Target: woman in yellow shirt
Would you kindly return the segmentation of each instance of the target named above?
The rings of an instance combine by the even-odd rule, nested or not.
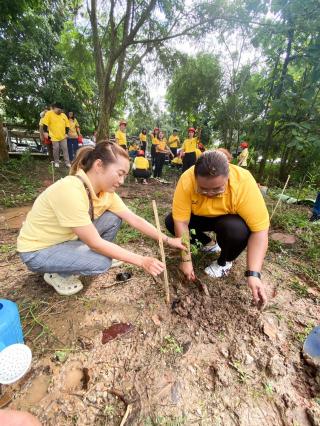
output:
[[[148,184],[147,179],[150,177],[151,173],[149,169],[149,161],[145,158],[145,154],[143,150],[140,150],[137,155],[137,156],[134,161],[132,169],[133,173],[133,175],[136,179],[136,183],[138,183],[138,179],[142,179],[142,184]]]
[[[145,128],[143,128],[139,136],[140,144],[140,148],[143,152],[144,150],[144,155],[146,155],[147,149],[147,129]]]
[[[151,156],[152,168],[154,169],[155,164],[156,150],[156,146],[159,142],[158,137],[160,129],[156,127],[151,134]]]
[[[160,131],[158,137],[158,144],[156,145],[155,164],[153,175],[154,179],[161,179],[163,166],[165,162],[166,154],[170,153],[170,151],[167,145],[167,141],[162,131]]]
[[[80,135],[80,127],[78,122],[74,114],[74,112],[70,111],[69,113],[68,111],[69,127],[68,137],[67,140],[68,150],[70,162],[75,158],[76,154],[77,151],[79,147],[78,144],[78,138]]]
[[[189,229],[196,230],[191,239],[191,243],[199,242],[204,246],[211,243],[211,238],[204,232],[215,231],[221,251],[219,258],[205,269],[205,273],[214,278],[219,278],[228,274],[233,262],[247,246],[247,269],[246,274],[248,285],[252,292],[254,301],[258,304],[265,304],[267,300],[264,286],[261,280],[261,271],[268,244],[269,215],[264,200],[254,178],[249,171],[228,163],[226,155],[220,151],[207,151],[199,157],[194,167],[189,168],[179,179],[174,195],[172,212],[166,217],[166,225],[168,230],[177,237],[189,238]],[[195,276],[190,250],[182,252],[180,268],[189,280],[194,280]]]
[[[195,164],[197,158],[196,156],[196,152],[198,145],[198,138],[194,137],[195,133],[195,129],[193,128],[189,128],[188,131],[188,138],[184,140],[181,151],[180,155],[181,155],[183,161],[183,165],[182,172],[184,172]]]
[[[174,156],[175,157],[177,156],[177,152],[180,142],[179,136],[178,135],[178,131],[177,129],[173,129],[173,134],[169,136],[168,145],[170,148],[170,149]]]
[[[71,169],[71,175],[57,181],[40,194],[26,218],[18,237],[17,248],[22,260],[32,272],[44,273],[44,280],[62,295],[72,295],[81,290],[83,286],[78,276],[100,274],[106,272],[111,266],[113,258],[141,267],[147,272],[155,276],[164,271],[164,265],[157,259],[128,251],[112,242],[123,220],[142,233],[155,240],[159,238],[157,229],[145,220],[132,212],[115,192],[123,183],[129,171],[130,165],[127,152],[114,143],[102,141],[94,147],[85,147],[79,150]],[[172,247],[183,249],[181,239],[169,238],[163,234],[164,241]]]

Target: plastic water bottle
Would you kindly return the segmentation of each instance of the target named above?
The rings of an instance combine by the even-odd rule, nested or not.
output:
[[[0,352],[6,347],[16,343],[24,343],[22,330],[19,313],[17,305],[13,302],[9,300],[4,299],[0,299]]]

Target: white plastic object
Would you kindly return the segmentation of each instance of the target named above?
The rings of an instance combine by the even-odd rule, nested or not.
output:
[[[32,353],[29,347],[23,344],[19,343],[8,346],[0,352],[0,384],[9,384],[13,383],[17,381],[25,375],[29,369],[31,365],[32,359]]]

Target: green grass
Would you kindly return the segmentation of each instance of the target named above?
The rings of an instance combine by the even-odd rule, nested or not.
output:
[[[170,417],[166,416],[156,416],[155,418],[147,417],[147,418],[144,422],[144,426],[181,426],[186,425],[186,420],[185,416],[182,416],[175,418]]]
[[[296,278],[290,283],[290,287],[298,296],[303,297],[308,297],[308,295],[309,295],[307,286],[303,284],[297,279]]]
[[[164,354],[168,353],[175,354],[180,354],[184,351],[183,350],[182,346],[178,343],[174,337],[175,336],[168,335],[164,337],[162,345],[160,349],[160,352]]]
[[[305,340],[314,327],[315,325],[313,321],[310,321],[307,326],[306,326],[302,332],[299,332],[295,333],[295,337],[300,343],[304,343]]]

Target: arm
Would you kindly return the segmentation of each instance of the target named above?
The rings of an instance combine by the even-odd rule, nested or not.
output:
[[[157,229],[151,224],[144,219],[129,210],[118,212],[117,215],[131,226],[139,231],[143,234],[148,236],[154,240],[159,241],[159,235]],[[171,238],[162,233],[163,242],[176,249],[184,250],[185,248],[181,241],[181,238]]]
[[[268,246],[268,229],[256,232],[252,232],[250,236],[248,241],[247,252],[247,269],[252,271],[261,272],[262,267],[265,256]],[[264,287],[260,279],[256,277],[247,277],[248,286],[249,286],[252,292],[254,301],[258,305],[264,306],[267,302],[267,298]]]
[[[180,237],[185,245],[186,245],[187,249],[181,251],[181,262],[179,268],[185,275],[189,280],[195,280],[195,275],[192,262],[192,258],[190,250],[190,246],[189,227],[188,228],[189,222],[187,221],[180,221],[174,220],[174,225],[175,233],[176,237]]]
[[[79,239],[89,246],[94,251],[107,257],[117,259],[143,268],[145,271],[150,273],[155,276],[161,273],[164,269],[164,265],[159,260],[149,257],[145,257],[126,250],[115,244],[102,239],[94,225],[89,225],[72,228],[74,233],[79,237]]]

